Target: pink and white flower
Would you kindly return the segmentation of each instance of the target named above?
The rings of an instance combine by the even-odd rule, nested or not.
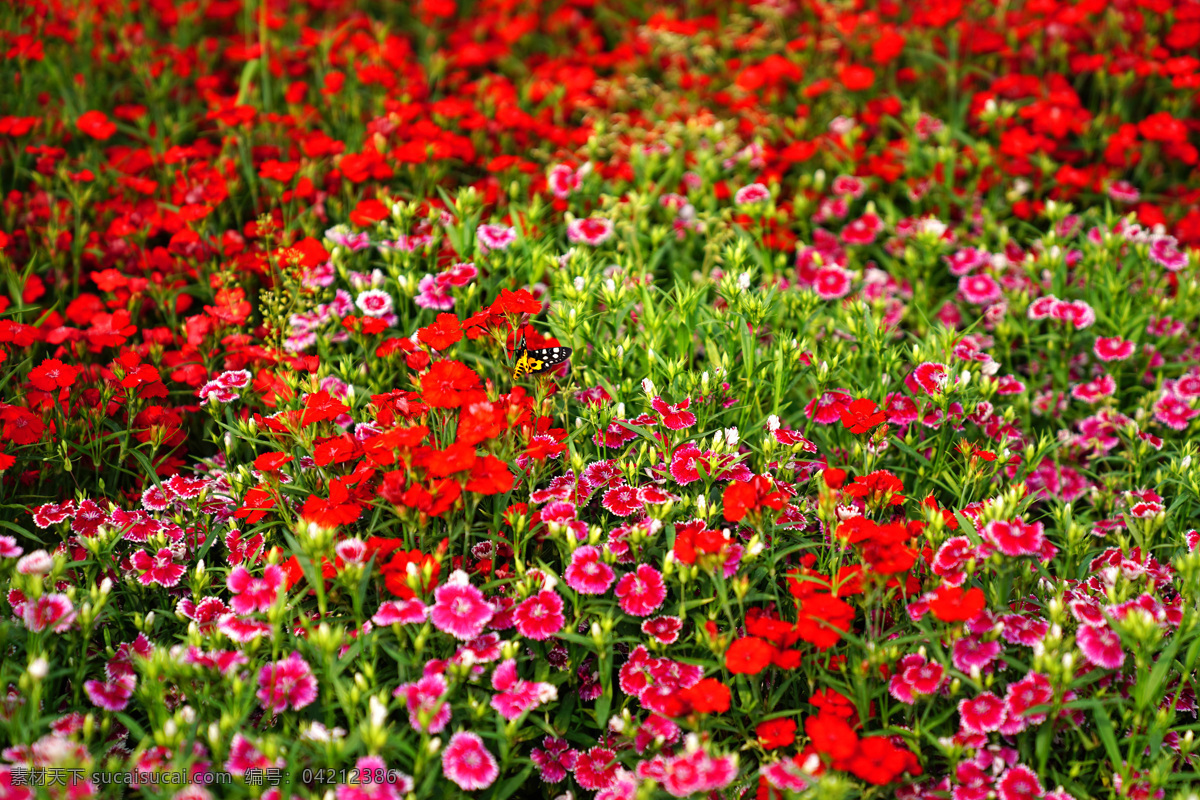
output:
[[[134,553],[130,560],[132,567],[139,572],[138,581],[144,585],[160,585],[166,587],[172,587],[178,584],[186,572],[186,566],[174,562],[174,555],[171,549],[163,547],[159,549],[153,556],[144,550],[140,550]]]
[[[561,631],[565,623],[563,611],[564,604],[560,595],[553,591],[543,590],[521,602],[514,611],[514,618],[519,633],[526,638],[540,641],[548,639]]]
[[[615,587],[620,606],[624,612],[633,616],[642,617],[648,616],[661,606],[666,596],[666,589],[661,573],[649,564],[640,564],[635,571],[622,576]]]
[[[481,591],[469,583],[469,578],[465,572],[457,569],[450,577],[447,582],[435,590],[435,603],[430,612],[430,619],[436,628],[463,641],[469,641],[479,636],[493,616],[494,611],[491,605],[487,603]]]
[[[499,767],[495,758],[485,746],[480,736],[471,732],[457,732],[451,738],[442,755],[443,774],[451,781],[465,791],[474,791],[490,787],[499,775]]]
[[[495,224],[482,224],[477,227],[476,233],[480,248],[483,253],[494,250],[504,251],[517,240],[517,228]]]
[[[598,246],[609,240],[612,236],[614,231],[614,225],[611,220],[595,217],[570,221],[567,229],[568,241],[574,244],[580,243],[594,246]]]
[[[300,710],[315,701],[318,695],[318,684],[310,666],[295,650],[291,655],[284,659],[263,666],[259,674],[259,689],[257,696],[265,709],[275,714],[291,709]]]
[[[564,574],[565,583],[576,592],[589,595],[600,595],[606,593],[616,578],[614,570],[601,560],[602,554],[598,547],[583,545],[576,549],[572,555],[572,559]]]

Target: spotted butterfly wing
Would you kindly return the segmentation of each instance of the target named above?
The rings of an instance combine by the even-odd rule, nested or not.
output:
[[[572,352],[572,348],[558,347],[526,350],[523,340],[520,349],[520,354],[514,366],[513,379],[517,378],[527,374],[536,374],[546,372],[568,360]]]

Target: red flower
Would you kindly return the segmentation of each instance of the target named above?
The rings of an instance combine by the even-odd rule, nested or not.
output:
[[[457,316],[453,314],[439,314],[435,323],[419,330],[418,337],[421,342],[426,344],[432,349],[439,352],[445,350],[463,338],[463,333]]]
[[[845,761],[853,757],[858,750],[859,744],[858,736],[846,721],[840,717],[823,713],[818,716],[810,716],[805,721],[805,730],[817,752],[827,757],[835,763]]]
[[[9,406],[0,411],[0,417],[4,422],[2,435],[4,439],[12,441],[19,445],[31,444],[40,440],[45,430],[45,425],[40,417],[24,408],[13,406]]]
[[[854,434],[863,434],[886,421],[886,414],[879,410],[875,402],[867,398],[862,398],[854,401],[841,410],[841,420],[844,426]]]
[[[388,217],[390,212],[387,206],[381,201],[374,199],[366,199],[359,202],[351,212],[349,216],[351,223],[361,227],[365,227],[380,221]]]
[[[986,607],[986,599],[981,589],[974,587],[965,590],[961,587],[942,586],[937,591],[934,598],[929,601],[930,612],[939,620],[943,622],[965,622],[974,619]]]
[[[362,512],[359,505],[350,498],[349,492],[343,479],[335,479],[330,482],[330,495],[327,500],[312,494],[306,502],[301,513],[302,518],[321,526],[331,528],[351,523],[357,520]]]
[[[488,309],[491,314],[539,314],[543,305],[525,289],[514,292],[502,288],[499,298]]]
[[[849,631],[855,615],[854,608],[841,600],[826,594],[814,594],[803,600],[800,607],[797,625],[801,638],[810,643],[820,650],[828,649],[840,641],[843,632]]]
[[[756,728],[756,734],[763,748],[769,750],[789,746],[794,743],[797,724],[793,719],[777,719],[761,723]]]
[[[293,457],[282,452],[269,452],[261,455],[256,458],[254,462],[255,468],[261,472],[273,472],[278,470],[286,464],[294,460]]]
[[[446,360],[435,362],[421,378],[421,389],[424,401],[432,408],[457,408],[468,403],[484,399],[484,394],[479,389],[482,380],[472,369],[457,361]]]
[[[774,648],[764,640],[751,636],[740,638],[732,643],[726,653],[725,666],[732,674],[740,674],[757,675],[767,668],[771,664]]]
[[[748,514],[754,514],[764,507],[779,511],[787,504],[785,494],[774,490],[774,486],[769,479],[761,475],[756,475],[749,481],[733,481],[725,489],[723,495],[724,517],[728,522],[739,522]]]
[[[80,116],[76,122],[78,129],[83,133],[99,141],[104,141],[112,137],[117,132],[117,126],[101,111],[88,111]]]
[[[850,91],[863,91],[872,87],[875,79],[875,73],[871,68],[860,65],[851,65],[842,69],[839,74],[839,78],[846,89]]]
[[[334,419],[348,412],[350,408],[340,401],[334,398],[327,391],[323,390],[309,395],[305,398],[303,412],[300,419],[300,426],[305,427],[316,422]]]
[[[680,692],[679,696],[685,703],[689,704],[694,712],[703,714],[716,713],[724,713],[730,708],[731,694],[729,687],[715,678],[704,678],[693,686]]]
[[[29,373],[30,382],[41,391],[51,392],[58,388],[67,388],[73,384],[78,374],[78,368],[67,365],[56,359],[46,359]]]
[[[248,491],[241,506],[234,513],[234,517],[245,520],[247,524],[255,524],[265,517],[268,511],[275,507],[275,501],[272,495],[262,486],[257,486]]]
[[[851,496],[865,498],[868,503],[878,503],[890,506],[902,504],[906,498],[902,493],[904,488],[902,481],[886,470],[878,470],[865,476],[857,477],[852,484],[845,488],[845,493]]]

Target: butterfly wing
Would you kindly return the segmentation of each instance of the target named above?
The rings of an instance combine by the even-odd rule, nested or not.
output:
[[[546,372],[568,360],[572,352],[572,348],[560,347],[552,347],[523,352],[514,371],[514,378],[521,374],[536,374]]]

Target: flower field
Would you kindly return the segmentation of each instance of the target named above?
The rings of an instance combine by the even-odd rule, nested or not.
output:
[[[639,2],[635,0],[31,0],[0,7],[0,798],[395,799],[403,798],[1060,800],[1197,798],[1197,668],[1200,653],[1200,179],[1200,3],[1195,0],[838,0]]]

